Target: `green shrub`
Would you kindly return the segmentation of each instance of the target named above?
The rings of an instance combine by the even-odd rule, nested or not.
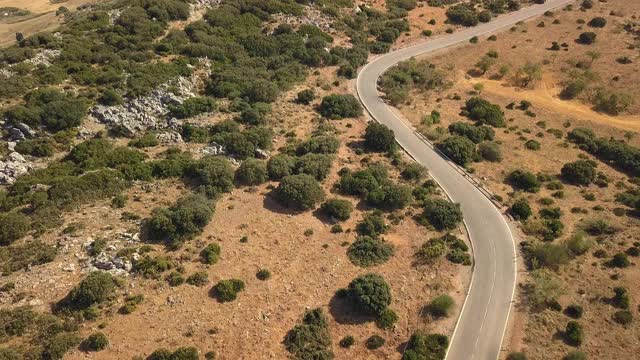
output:
[[[184,241],[189,240],[201,233],[203,229],[210,221],[214,212],[214,208],[211,201],[200,195],[192,194],[179,199],[176,204],[168,208],[157,208],[152,211],[152,216],[147,222],[147,226],[150,238],[155,241],[163,241],[169,246],[175,248],[180,246]]]
[[[614,295],[611,300],[611,304],[617,308],[625,310],[629,309],[630,305],[630,299],[629,294],[627,289],[623,287],[616,287],[612,290],[614,290]]]
[[[470,27],[478,25],[479,21],[478,15],[473,7],[467,4],[458,4],[447,8],[446,14],[448,21],[453,24],[457,24]]]
[[[340,340],[339,345],[343,348],[350,348],[355,342],[354,337],[349,335],[347,336],[346,336]]]
[[[29,155],[37,157],[49,157],[53,155],[54,151],[53,143],[50,139],[46,138],[39,138],[35,139],[25,139],[16,144],[15,149],[18,153],[25,155]]]
[[[206,271],[198,271],[188,277],[187,276],[186,282],[187,284],[199,287],[201,287],[205,285],[209,282],[208,277],[208,275]]]
[[[391,329],[398,319],[398,315],[391,309],[387,308],[376,318],[376,324],[379,328],[384,329]]]
[[[527,220],[532,214],[532,210],[526,198],[520,198],[515,201],[512,205],[509,210],[513,217],[518,220]]]
[[[585,353],[581,351],[576,350],[569,352],[564,358],[563,356],[563,360],[586,360],[587,358],[586,354]]]
[[[577,160],[577,161],[565,164],[560,171],[562,175],[567,181],[577,185],[582,185],[587,186],[596,180],[596,168],[597,164],[591,160]]]
[[[630,324],[633,320],[633,316],[631,312],[627,310],[620,310],[615,312],[613,316],[613,320],[617,323],[622,325],[626,325]]]
[[[569,345],[579,346],[583,343],[584,339],[584,331],[582,325],[575,321],[569,321],[566,326],[565,333],[566,340]]]
[[[567,241],[566,245],[573,255],[577,256],[586,253],[592,245],[592,242],[586,238],[584,234],[580,232],[573,234]]]
[[[601,17],[595,17],[588,22],[588,25],[591,27],[598,28],[602,28],[606,26],[607,22],[607,21],[605,18]]]
[[[347,254],[352,263],[358,266],[367,267],[378,265],[386,262],[393,255],[394,251],[393,245],[390,244],[381,239],[368,236],[360,236],[348,247]]]
[[[385,339],[382,337],[378,335],[374,335],[370,337],[369,337],[366,342],[366,346],[369,350],[373,350],[377,349],[381,347],[385,344]]]
[[[398,210],[404,208],[410,204],[413,198],[412,193],[412,189],[408,186],[392,184],[386,184],[374,190],[367,193],[366,200],[369,205],[383,210],[390,211]]]
[[[260,269],[256,274],[256,278],[263,281],[268,280],[271,276],[271,272],[267,269]]]
[[[245,288],[245,284],[242,280],[234,279],[228,280],[222,280],[216,284],[213,288],[213,294],[219,302],[229,302],[234,300],[237,298],[237,294]]]
[[[87,350],[97,352],[105,349],[109,344],[109,342],[105,334],[101,332],[97,332],[90,335],[83,343],[84,346]]]
[[[402,170],[401,175],[405,180],[410,181],[416,181],[422,179],[425,174],[427,173],[427,169],[423,166],[416,162],[411,162]]]
[[[334,356],[331,350],[331,339],[326,319],[321,309],[314,309],[305,313],[301,323],[297,325],[287,333],[283,342],[287,350],[292,356],[293,359],[302,360],[308,360],[312,359],[325,360],[333,359]]]
[[[349,219],[353,210],[353,206],[351,202],[346,200],[338,199],[330,199],[323,203],[320,209],[327,216],[332,219],[340,221],[345,221]]]
[[[504,114],[498,105],[492,104],[486,100],[478,97],[473,97],[466,101],[465,108],[469,118],[476,121],[481,124],[486,124],[495,127],[504,127],[505,125]]]
[[[625,268],[629,266],[631,264],[626,253],[617,253],[607,262],[607,266],[614,268]]]
[[[138,139],[133,140],[129,142],[128,146],[130,146],[138,148],[144,148],[153,147],[159,145],[159,142],[155,134],[151,132],[148,132],[140,138]]]
[[[448,126],[448,131],[452,134],[465,137],[477,144],[486,141],[493,140],[495,136],[493,129],[487,126],[477,126],[463,122],[455,122]]]
[[[465,137],[459,136],[451,136],[444,140],[442,143],[438,144],[438,149],[454,162],[463,166],[476,158],[476,152],[475,145],[472,141]]]
[[[267,171],[270,179],[277,181],[283,178],[292,174],[295,167],[295,159],[289,155],[283,154],[279,154],[270,158],[267,163]]]
[[[307,89],[300,91],[297,95],[296,99],[298,103],[307,105],[311,103],[315,98],[315,93],[313,89]]]
[[[389,286],[380,275],[370,273],[356,278],[349,284],[347,291],[347,295],[354,305],[357,311],[365,315],[380,316],[387,308],[391,302],[391,291]]]
[[[585,32],[581,33],[578,39],[578,42],[582,44],[587,45],[593,44],[596,40],[597,34],[593,32]]]
[[[268,177],[266,164],[262,161],[255,159],[249,159],[244,161],[236,171],[235,176],[235,180],[244,185],[258,185],[267,181]]]
[[[525,170],[517,169],[508,174],[506,178],[506,181],[516,188],[525,191],[534,193],[539,191],[540,187],[540,182],[537,177],[533,174]]]
[[[97,304],[103,303],[113,296],[117,285],[116,281],[108,272],[96,271],[90,273],[75,287],[71,290],[65,298],[58,303],[59,308],[75,310],[83,310]]]
[[[428,307],[429,312],[435,317],[448,317],[452,308],[455,304],[454,300],[448,295],[444,294],[436,297],[430,303]]]
[[[219,244],[211,243],[206,246],[200,253],[200,257],[203,263],[210,265],[216,264],[220,258],[220,254],[221,250]]]
[[[171,106],[170,107],[171,116],[175,117],[179,119],[183,119],[193,117],[200,114],[214,111],[218,107],[214,99],[207,97],[195,97],[184,100],[182,104]]]
[[[478,149],[478,153],[482,159],[492,162],[498,162],[502,161],[503,157],[500,147],[497,143],[491,141],[487,141],[479,144]]]
[[[8,212],[10,213],[0,214],[0,245],[5,246],[10,244],[26,235],[31,228],[31,222],[29,217],[16,212]]]
[[[185,282],[185,280],[183,276],[180,272],[174,271],[167,275],[165,279],[169,285],[169,286],[174,287],[181,285]]]
[[[337,119],[357,117],[362,115],[363,111],[361,106],[357,99],[352,94],[342,95],[332,94],[323,98],[318,110],[324,117],[331,119]]]
[[[382,124],[371,122],[365,130],[365,137],[364,146],[368,151],[385,152],[391,152],[396,148],[395,136],[392,130]]]
[[[9,246],[4,246],[0,247],[0,271],[5,274],[10,274],[15,271],[26,269],[30,266],[35,266],[48,263],[54,260],[57,252],[57,247],[45,244],[38,240],[36,240],[31,242],[18,245],[14,244]]]
[[[452,203],[446,200],[437,198],[434,198],[424,201],[424,208],[423,217],[437,230],[455,229],[462,220],[462,213],[459,204]]]
[[[299,145],[296,150],[297,155],[300,156],[310,153],[321,154],[332,154],[337,152],[340,146],[340,142],[337,138],[333,136],[323,135],[319,135],[313,137],[307,141]]]
[[[531,139],[533,140],[528,140],[524,145],[526,149],[533,150],[535,151],[540,150],[541,146],[541,145],[538,141]]]
[[[443,360],[445,357],[449,342],[447,336],[438,334],[429,334],[419,331],[412,335],[405,349],[402,360],[411,360],[424,359]]]
[[[330,171],[332,165],[333,159],[330,155],[309,153],[296,159],[294,172],[298,174],[305,174],[313,176],[316,180],[320,181],[326,178]]]
[[[506,360],[527,360],[527,358],[525,354],[521,352],[512,352],[507,356]]]
[[[206,156],[195,163],[188,169],[188,177],[194,184],[199,192],[204,193],[207,197],[212,198],[218,196],[218,194],[231,191],[233,188],[234,172],[229,161],[221,157]]]
[[[359,235],[363,236],[376,237],[387,232],[388,230],[388,226],[385,221],[384,217],[382,213],[378,211],[373,211],[375,212],[365,214],[360,222],[356,226],[356,231]]]
[[[574,304],[567,306],[565,310],[565,314],[570,317],[576,319],[580,319],[583,315],[584,311],[582,306]]]
[[[300,174],[298,175],[292,175],[284,177],[275,191],[275,198],[283,205],[287,207],[292,207],[301,210],[308,210],[313,208],[326,197],[323,189],[313,176],[305,174]]]

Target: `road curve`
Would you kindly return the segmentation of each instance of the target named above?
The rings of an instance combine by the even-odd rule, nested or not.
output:
[[[395,51],[377,58],[361,69],[358,75],[356,89],[361,102],[372,118],[393,130],[397,141],[417,162],[428,168],[431,175],[441,186],[452,200],[461,204],[466,226],[470,236],[474,255],[474,268],[470,287],[447,352],[447,360],[497,359],[500,355],[501,345],[507,325],[516,284],[517,257],[513,235],[504,217],[486,196],[454,166],[437,153],[429,143],[414,130],[402,116],[384,103],[377,90],[377,79],[389,68],[412,57],[426,54],[468,41],[472,37],[498,31],[516,23],[570,3],[575,0],[547,0],[545,4],[535,5],[498,17],[490,22],[416,45]]]

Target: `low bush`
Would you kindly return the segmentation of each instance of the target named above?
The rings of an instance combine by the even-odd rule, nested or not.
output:
[[[488,161],[493,162],[498,162],[502,161],[503,157],[500,147],[496,142],[488,141],[479,144],[477,151],[481,158]]]
[[[235,176],[236,181],[244,185],[258,185],[263,183],[267,181],[268,179],[267,169],[266,165],[263,161],[255,159],[249,159],[244,161],[236,171]]]
[[[317,207],[315,206],[325,198],[325,194],[323,189],[313,176],[305,174],[287,176],[282,179],[274,194],[276,199],[283,205],[287,207],[292,207],[301,210],[307,210]]]
[[[229,161],[222,157],[206,156],[191,165],[187,171],[187,176],[198,192],[205,194],[208,198],[215,198],[221,193],[229,192],[233,189],[234,173],[233,169]]]
[[[108,300],[114,295],[117,284],[115,279],[109,273],[101,271],[96,271],[90,273],[75,287],[69,292],[67,296],[58,303],[59,309],[84,310],[94,305],[102,303]]]
[[[495,127],[504,127],[505,123],[504,114],[498,105],[492,104],[486,100],[478,97],[473,97],[465,102],[465,114],[471,119],[476,121],[481,124],[489,125]]]
[[[242,280],[234,279],[230,279],[228,280],[222,280],[216,284],[213,288],[213,294],[216,299],[220,302],[230,302],[236,299],[238,293],[244,290],[245,286],[244,282]]]
[[[349,335],[347,336],[346,336],[340,340],[339,345],[343,348],[350,348],[355,342],[354,337]]]
[[[277,181],[287,176],[292,175],[295,167],[295,159],[289,155],[283,154],[279,154],[270,158],[267,163],[267,171],[270,179]]]
[[[271,276],[271,272],[267,269],[260,269],[256,274],[256,278],[260,280],[264,281],[268,280]]]
[[[214,99],[207,97],[193,97],[185,100],[182,104],[170,106],[171,115],[179,119],[183,119],[193,117],[200,114],[214,111],[218,107]]]
[[[287,350],[292,356],[292,358],[298,360],[321,359],[333,359],[334,355],[331,350],[331,339],[326,318],[321,309],[315,309],[306,312],[303,317],[301,323],[297,325],[286,334],[283,342]],[[348,340],[343,343],[341,340],[341,346],[346,347],[350,346]]]
[[[367,349],[372,350],[378,349],[378,348],[382,347],[385,343],[385,339],[382,337],[378,335],[373,335],[366,340],[366,345]]]
[[[382,213],[378,211],[373,211],[375,212],[368,213],[364,215],[362,220],[356,225],[356,231],[359,235],[364,236],[375,238],[382,234],[386,233],[388,231],[389,227],[386,222]]]
[[[587,186],[596,180],[596,169],[597,165],[594,161],[590,160],[577,160],[577,161],[565,164],[561,170],[561,174],[565,180],[573,184]]]
[[[352,95],[343,95],[333,94],[324,97],[318,109],[319,113],[326,118],[331,119],[337,119],[357,117],[362,115],[363,111],[359,101]]]
[[[208,265],[212,265],[217,263],[220,257],[221,250],[219,244],[211,243],[206,246],[200,253],[200,257],[202,262]]]
[[[387,308],[376,318],[376,324],[379,328],[384,329],[391,329],[398,319],[398,315],[391,309]]]
[[[509,210],[512,216],[517,220],[527,220],[532,214],[532,210],[526,198],[519,198],[512,204]]]
[[[387,152],[391,152],[396,148],[395,136],[392,130],[382,124],[372,122],[366,127],[364,139],[365,137],[364,146],[368,151]]]
[[[26,235],[31,228],[31,220],[26,216],[20,213],[14,212],[9,212],[4,214],[0,214],[0,245],[5,246],[10,244]]]
[[[466,137],[460,136],[452,136],[437,145],[438,149],[454,162],[462,166],[476,159],[476,148],[474,143]]]
[[[568,306],[565,310],[565,314],[570,317],[574,319],[580,319],[584,313],[583,306],[573,304]]]
[[[584,339],[584,332],[583,328],[581,324],[575,321],[569,321],[566,326],[565,333],[565,337],[567,344],[575,346],[579,346],[583,343]]]
[[[423,216],[436,230],[440,231],[449,229],[450,230],[456,228],[463,218],[459,204],[452,203],[446,200],[437,198],[434,198],[424,201],[424,209]]]
[[[208,275],[206,271],[198,271],[188,277],[187,276],[186,282],[187,284],[199,287],[201,287],[205,285],[209,282],[208,277]]]
[[[416,331],[411,337],[405,349],[402,360],[410,360],[425,359],[442,360],[444,359],[449,345],[449,341],[447,336],[438,334],[427,334],[421,331]]]
[[[597,34],[593,32],[584,32],[582,33],[581,33],[578,39],[578,42],[582,44],[587,45],[593,44],[596,40],[597,36]]]
[[[615,312],[613,316],[613,320],[617,323],[623,325],[629,325],[633,320],[633,316],[631,312],[627,310],[620,310]]]
[[[432,300],[428,306],[428,310],[431,315],[435,317],[448,317],[452,309],[455,304],[454,300],[448,295],[444,294],[436,297]]]
[[[539,191],[540,187],[540,182],[537,177],[533,174],[524,170],[518,169],[513,171],[507,175],[506,180],[509,183],[514,187],[521,190],[534,193]]]
[[[210,221],[214,212],[214,207],[212,202],[201,195],[193,194],[179,199],[176,204],[168,208],[157,208],[152,211],[152,216],[147,222],[147,227],[150,238],[154,241],[163,241],[170,247],[175,248],[179,247],[184,241],[189,240],[201,233],[203,229]]]
[[[351,282],[346,290],[347,298],[355,305],[355,310],[364,315],[379,316],[387,309],[391,302],[391,291],[389,286],[380,275],[369,273],[356,278]]]
[[[300,91],[297,95],[296,99],[298,103],[306,105],[310,104],[315,98],[315,93],[313,89],[307,89]]]
[[[394,254],[394,246],[381,239],[368,236],[360,236],[348,247],[347,254],[352,263],[361,267],[369,267],[385,263]]]
[[[353,210],[353,206],[351,202],[346,200],[338,199],[330,199],[323,203],[320,209],[327,216],[332,219],[339,221],[345,221],[349,219]]]
[[[101,332],[97,332],[90,335],[83,343],[83,347],[90,351],[97,352],[105,349],[109,344],[109,342],[105,334]]]

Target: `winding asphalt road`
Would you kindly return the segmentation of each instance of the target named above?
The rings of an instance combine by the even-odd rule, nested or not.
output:
[[[570,3],[575,0],[547,0],[545,4],[529,6],[521,10],[498,17],[490,22],[410,47],[398,50],[377,58],[360,70],[357,80],[356,90],[361,101],[372,118],[394,130],[397,142],[418,162],[428,168],[431,175],[441,186],[452,200],[461,204],[466,226],[470,236],[474,255],[474,269],[470,287],[447,352],[447,360],[497,359],[500,354],[501,346],[507,325],[516,284],[517,257],[513,235],[503,215],[485,195],[457,168],[435,151],[430,143],[417,133],[399,113],[385,104],[377,90],[377,80],[386,70],[400,62],[416,56],[423,55],[468,41],[472,37],[502,30],[516,23]]]

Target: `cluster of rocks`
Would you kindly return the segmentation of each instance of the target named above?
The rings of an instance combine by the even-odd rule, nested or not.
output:
[[[328,33],[333,33],[334,31],[332,26],[334,19],[328,15],[322,13],[322,11],[316,8],[306,8],[303,14],[299,16],[290,15],[288,14],[277,14],[273,15],[274,23],[279,24],[287,24],[296,27],[302,25],[313,25]]]
[[[160,144],[165,145],[172,145],[184,143],[183,139],[180,133],[173,131],[168,131],[164,132],[161,132],[157,134],[156,133],[156,138]]]
[[[168,117],[170,106],[181,104],[185,99],[196,96],[197,85],[202,77],[208,77],[211,73],[209,60],[203,59],[200,63],[204,71],[199,72],[195,71],[190,77],[179,77],[154,89],[150,95],[127,100],[122,105],[112,106],[97,105],[91,109],[91,115],[109,127],[116,128],[125,135],[132,136],[150,130],[170,128],[176,130],[180,127],[181,122],[174,118]]]
[[[140,256],[137,252],[131,255],[131,259],[121,257],[117,255],[118,243],[111,243],[104,250],[95,256],[84,258],[83,272],[90,272],[100,270],[105,271],[117,276],[127,276],[133,269],[133,264],[131,260],[135,261],[139,260]],[[128,233],[119,233],[118,239],[128,244],[138,243],[140,241],[138,232],[134,234]],[[83,243],[83,248],[87,253],[91,252],[94,241],[91,237]],[[76,270],[72,263],[67,265],[63,270],[72,272]]]
[[[52,66],[51,61],[56,58],[60,56],[62,50],[52,49],[42,49],[33,57],[24,61],[25,63],[29,63],[35,66],[41,65],[47,67]]]
[[[9,154],[4,160],[0,161],[0,184],[5,185],[9,185],[14,184],[17,178],[22,175],[25,174],[32,169],[31,164],[20,154],[14,151]]]
[[[24,123],[19,123],[14,126],[7,129],[9,133],[10,142],[18,142],[28,138],[36,138],[37,134],[31,127]]]

